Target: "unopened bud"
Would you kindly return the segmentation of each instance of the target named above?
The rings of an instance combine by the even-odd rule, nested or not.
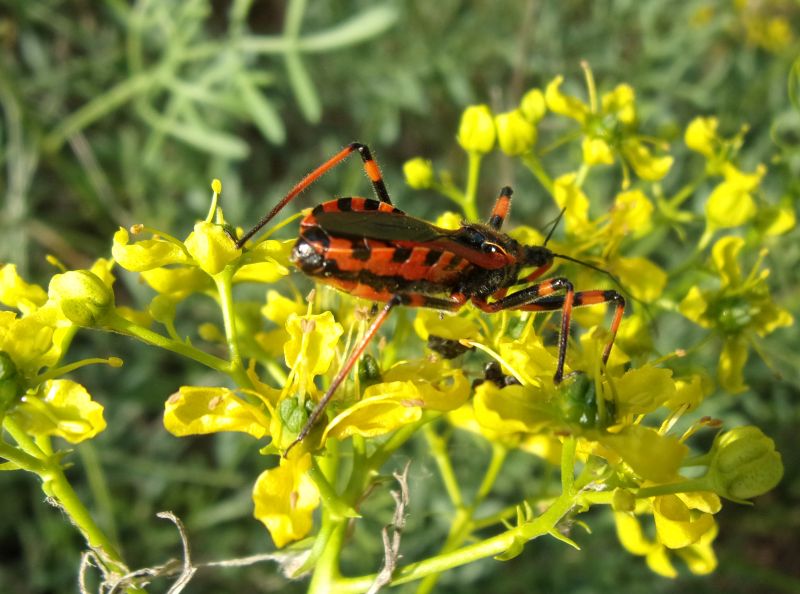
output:
[[[195,224],[194,229],[185,242],[186,249],[201,268],[210,275],[215,275],[224,269],[226,265],[238,257],[241,253],[231,236],[219,225],[204,221]]]
[[[80,326],[89,327],[98,326],[114,307],[114,298],[112,290],[95,274],[87,270],[76,270],[53,276],[48,287],[48,295],[50,299],[58,303],[64,316],[74,324]]]
[[[533,88],[524,95],[520,104],[520,110],[524,116],[530,123],[534,124],[543,118],[547,110],[545,98],[543,92],[537,88]]]
[[[491,151],[495,142],[496,133],[494,121],[488,105],[469,106],[462,114],[457,140],[464,150],[473,153],[487,153]]]
[[[403,166],[403,172],[407,183],[411,188],[418,189],[425,189],[430,188],[434,180],[434,172],[430,161],[419,157],[417,157],[406,162]]]
[[[496,115],[495,121],[498,143],[502,151],[508,155],[513,156],[517,156],[529,152],[535,144],[537,135],[535,127],[526,119],[520,109]]]

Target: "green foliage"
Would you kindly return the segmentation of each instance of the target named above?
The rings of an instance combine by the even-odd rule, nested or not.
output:
[[[0,185],[4,193],[0,258],[2,269],[0,371],[3,470],[2,482],[0,590],[8,592],[72,591],[86,540],[105,552],[94,563],[116,574],[181,556],[178,531],[154,515],[167,508],[183,519],[194,562],[267,554],[271,560],[242,568],[201,568],[188,587],[193,591],[263,590],[306,591],[308,582],[288,582],[276,567],[298,568],[307,539],[274,552],[261,520],[278,546],[319,531],[335,540],[358,510],[339,557],[344,576],[367,576],[380,570],[385,551],[379,535],[399,506],[391,494],[407,460],[411,461],[401,566],[451,550],[479,542],[506,561],[484,560],[404,587],[409,591],[606,591],[623,587],[628,592],[797,590],[791,558],[799,532],[791,511],[800,473],[792,455],[797,430],[800,351],[793,328],[800,256],[795,227],[800,170],[798,92],[798,7],[792,0],[657,2],[424,2],[123,2],[9,1],[0,15]],[[289,274],[288,243],[271,238],[238,251],[229,240],[230,223],[246,227],[306,172],[356,137],[375,148],[394,200],[405,211],[449,225],[484,216],[501,185],[514,185],[514,209],[507,224],[517,239],[538,244],[561,207],[568,209],[552,241],[554,249],[611,270],[634,297],[606,371],[601,373],[602,307],[580,310],[567,364],[578,374],[558,390],[551,384],[553,320],[511,313],[483,316],[470,309],[441,321],[434,312],[395,310],[385,348],[377,349],[332,404],[329,418],[309,438],[328,447],[278,461],[364,324],[366,310],[322,287],[307,303],[300,297],[312,286]],[[355,164],[327,175],[300,205],[366,191],[367,183]],[[423,339],[450,332],[477,347],[453,364],[428,361]],[[523,385],[468,387],[490,357]],[[580,288],[613,287],[604,276],[567,263],[560,267]],[[465,108],[479,104],[484,139],[458,130]],[[215,200],[209,210],[205,185],[212,176],[224,180],[225,222]],[[748,510],[718,499],[747,499],[772,488],[783,467],[784,480]],[[675,581],[657,577],[629,555],[640,555],[659,573],[679,572]],[[333,564],[340,548],[319,548],[313,554]],[[321,592],[332,575],[328,565],[312,583]],[[42,505],[42,490],[73,519]],[[667,478],[678,465],[686,482],[675,488]],[[610,510],[578,515],[593,505]],[[147,591],[165,589],[161,577]]]

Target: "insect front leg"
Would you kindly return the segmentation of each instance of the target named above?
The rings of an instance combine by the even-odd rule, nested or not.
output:
[[[472,302],[478,307],[484,311],[492,313],[508,309],[518,309],[536,311],[536,302],[559,291],[564,291],[563,302],[561,306],[562,316],[559,338],[557,365],[554,381],[559,384],[562,380],[571,318],[571,314],[575,293],[572,283],[567,278],[559,277],[531,285],[521,290],[490,303],[485,298],[473,297]]]
[[[528,311],[563,311],[558,346],[557,369],[553,379],[558,384],[563,378],[566,352],[571,320],[572,308],[603,303],[615,303],[615,311],[610,330],[610,338],[604,349],[602,356],[603,364],[607,362],[624,312],[625,300],[618,292],[611,290],[595,290],[575,292],[571,282],[564,278],[554,278],[525,288],[517,292],[490,303],[483,299],[473,297],[473,303],[484,311],[493,312],[509,309]],[[560,291],[564,291],[564,295],[553,295]]]

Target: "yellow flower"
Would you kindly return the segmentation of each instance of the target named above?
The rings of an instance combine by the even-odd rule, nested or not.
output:
[[[445,362],[441,361],[434,363],[424,362],[404,362],[396,365],[383,374],[382,381],[366,388],[361,399],[332,419],[325,431],[325,438],[344,439],[352,435],[371,437],[385,434],[420,419],[424,410],[447,412],[460,407],[468,398],[470,390],[467,380],[460,370],[449,371]]]
[[[496,135],[495,123],[488,105],[475,105],[467,108],[462,115],[457,138],[459,143],[466,152],[483,154],[490,152],[494,146]]]
[[[184,242],[187,250],[197,264],[202,269],[208,274],[212,276],[219,273],[231,262],[240,256],[241,250],[237,248],[234,241],[222,226],[204,221],[196,223],[193,231]]]
[[[190,260],[188,255],[178,244],[156,237],[146,240],[140,240],[130,245],[130,235],[126,229],[120,228],[115,234],[113,239],[112,252],[115,261],[121,266],[127,270],[139,272],[172,264],[187,264]]]
[[[708,494],[682,494],[656,504],[655,499],[645,501],[638,500],[635,514],[652,512],[656,521],[656,539],[651,539],[646,536],[637,517],[633,512],[615,511],[614,516],[618,537],[622,546],[632,554],[644,557],[650,569],[663,577],[674,578],[678,575],[671,558],[673,554],[683,559],[692,573],[699,575],[708,574],[716,568],[717,560],[711,545],[717,534],[717,524],[708,513],[697,511],[692,507],[695,501],[702,501]],[[678,540],[691,541],[690,543],[678,548],[669,547],[661,540],[663,536],[670,544],[677,544]],[[700,507],[708,509],[708,500]]]
[[[403,171],[407,184],[414,189],[425,189],[430,188],[434,180],[434,171],[430,160],[419,157],[406,161],[403,166]]]
[[[576,98],[562,93],[560,89],[563,80],[563,76],[558,76],[547,85],[545,92],[545,99],[548,109],[553,112],[573,119],[585,125],[590,112],[588,106]]]
[[[25,314],[29,313],[42,306],[47,300],[47,294],[40,286],[27,283],[19,276],[15,265],[8,264],[0,267],[0,303],[7,306],[18,310]]]
[[[717,130],[719,122],[717,117],[696,117],[687,127],[684,138],[686,144],[690,149],[700,153],[710,159],[713,158],[719,149],[720,141],[717,135]]]
[[[758,187],[766,171],[764,165],[759,165],[753,174],[745,174],[728,162],[723,167],[724,180],[714,188],[708,198],[705,208],[709,227],[714,229],[740,226],[750,220],[756,213],[757,208],[751,193]]]
[[[619,432],[599,435],[596,440],[597,444],[595,454],[607,459],[613,464],[623,462],[637,475],[643,479],[661,484],[672,481],[677,477],[680,465],[688,453],[688,448],[676,438],[662,434],[652,428],[641,425],[629,425],[622,428]]]
[[[653,204],[642,191],[638,190],[627,191],[617,194],[611,214],[610,224],[612,235],[631,235],[635,237],[641,237],[649,232],[652,227],[652,214],[654,210]]]
[[[622,154],[626,161],[640,178],[649,181],[658,181],[667,175],[674,161],[673,157],[668,155],[660,156],[654,156],[650,149],[640,140],[631,138],[624,142],[621,149]]]
[[[635,91],[629,84],[618,84],[614,90],[604,95],[601,100],[602,108],[603,113],[613,114],[619,122],[626,125],[630,125],[634,124],[636,120],[635,97]]]
[[[495,117],[495,124],[497,132],[497,138],[499,146],[504,153],[511,156],[517,156],[529,152],[535,144],[537,136],[536,128],[527,120],[521,111],[519,109],[508,112],[499,114]]]
[[[721,504],[716,494],[705,492],[698,493],[683,493],[675,495],[667,495],[654,497],[652,503],[654,520],[659,541],[666,547],[670,549],[678,549],[697,543],[703,535],[715,529],[713,515],[721,509]]]
[[[789,312],[777,306],[771,298],[766,282],[769,270],[759,270],[758,263],[746,277],[742,275],[737,257],[745,243],[743,238],[728,236],[718,240],[712,248],[712,264],[719,277],[719,289],[703,289],[696,286],[691,288],[679,305],[679,312],[702,327],[712,329],[723,338],[723,346],[719,361],[718,378],[723,388],[732,393],[740,392],[746,389],[742,372],[748,357],[750,343],[756,337],[764,336],[779,328],[792,325],[794,320]]]
[[[554,182],[553,194],[556,204],[562,209],[566,208],[565,219],[567,232],[571,234],[579,234],[591,227],[589,220],[589,199],[577,183],[577,174],[570,173],[559,176]]]
[[[335,322],[332,312],[327,311],[321,314],[299,316],[291,312],[286,321],[286,329],[290,338],[284,345],[284,355],[287,366],[291,368],[297,367],[309,375],[321,375],[327,371],[335,355],[335,348],[343,331],[342,326]]]
[[[165,402],[164,426],[172,434],[180,437],[189,435],[204,434],[226,431],[237,431],[247,433],[258,439],[266,435],[270,422],[269,417],[260,407],[252,405],[227,388],[212,387],[183,386]],[[279,394],[279,390],[272,390],[275,402]]]
[[[79,443],[96,435],[105,429],[106,425],[103,415],[103,406],[93,400],[84,387],[72,381],[59,379],[46,381],[37,391],[25,394],[19,404],[8,412],[9,416],[14,419],[27,434],[38,437],[51,436],[59,436],[72,443]]]
[[[537,88],[533,88],[524,95],[520,103],[519,108],[523,115],[531,124],[535,124],[543,118],[546,112],[547,108],[545,97],[541,90]]]
[[[313,523],[313,512],[319,506],[320,498],[319,490],[308,474],[311,464],[311,455],[306,453],[299,457],[281,458],[278,467],[263,472],[258,478],[253,489],[253,498],[255,506],[254,516],[266,526],[271,535],[276,547],[280,548],[291,542],[302,538],[310,533]]]
[[[610,165],[614,163],[614,155],[611,147],[606,140],[596,137],[585,136],[582,141],[582,148],[583,162],[589,165],[598,165],[603,164]]]
[[[273,283],[289,274],[289,252],[294,244],[294,240],[287,241],[265,240],[253,245],[243,256],[233,277],[233,283],[250,282]]]
[[[647,414],[656,410],[675,396],[676,389],[671,370],[646,365],[626,371],[623,376],[612,380],[617,397],[615,401],[617,418],[624,418],[630,416]]]

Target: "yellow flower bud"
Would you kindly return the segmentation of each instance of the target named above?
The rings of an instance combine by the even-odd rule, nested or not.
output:
[[[686,144],[690,149],[709,157],[713,156],[717,139],[718,118],[713,117],[696,117],[688,126],[686,130],[684,139]]]
[[[78,270],[56,275],[51,279],[48,289],[48,297],[58,304],[64,316],[73,323],[79,326],[93,327],[99,324],[111,311],[114,307],[114,298],[112,290],[93,273],[87,270]]]
[[[614,163],[614,157],[611,148],[607,142],[601,138],[585,136],[582,141],[582,151],[584,164],[591,165],[605,164],[609,165]]]
[[[520,103],[519,109],[527,120],[534,124],[541,120],[545,115],[547,108],[544,94],[540,89],[535,88],[528,91],[523,97]]]
[[[494,121],[488,105],[475,105],[467,108],[462,115],[457,138],[462,148],[468,152],[481,153],[487,153],[491,151],[495,142],[496,133]]]
[[[203,221],[195,224],[194,230],[185,241],[186,248],[201,269],[210,275],[215,275],[224,269],[226,265],[238,257],[241,252],[236,246],[233,240],[220,225]]]
[[[709,475],[715,492],[721,496],[736,500],[748,499],[762,494],[774,488],[783,476],[783,466],[780,454],[775,449],[774,441],[755,426],[746,426],[736,428],[718,435],[711,450],[712,459],[709,470]]]
[[[511,156],[521,155],[530,151],[535,144],[537,135],[535,127],[526,119],[521,111],[519,109],[500,114],[495,117],[495,123],[498,142],[502,151]]]
[[[429,160],[419,157],[406,161],[403,166],[403,172],[407,183],[411,188],[418,189],[425,189],[430,188],[434,180],[434,174],[430,159]]]

